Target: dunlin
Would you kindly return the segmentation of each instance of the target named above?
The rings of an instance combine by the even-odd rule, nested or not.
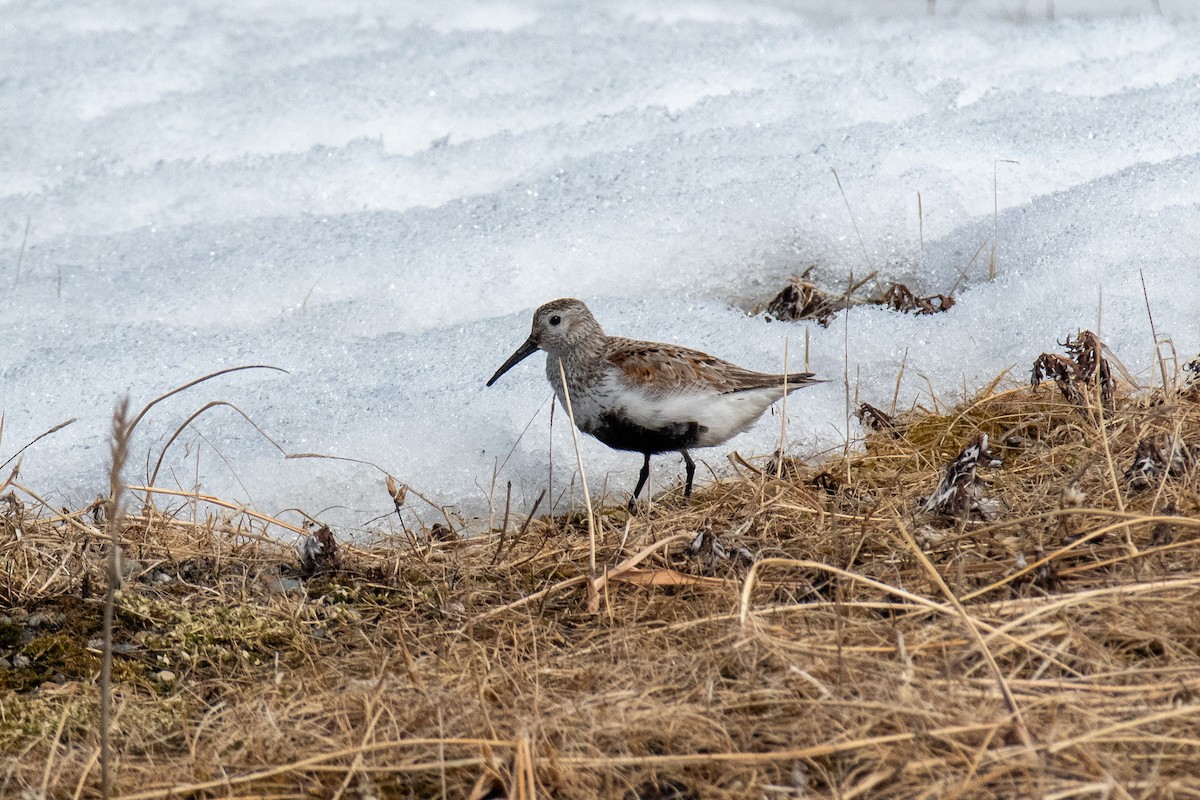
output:
[[[686,465],[685,497],[691,495],[695,466],[688,449],[716,446],[748,428],[769,406],[797,388],[817,382],[811,373],[769,374],[751,371],[696,350],[668,344],[607,336],[584,303],[576,299],[558,299],[539,307],[534,314],[531,334],[486,383],[490,386],[512,367],[540,349],[547,353],[546,375],[561,404],[566,407],[559,363],[565,376],[576,426],[614,449],[643,453],[644,462],[629,504],[631,511],[649,476],[650,455],[673,451],[681,453]]]

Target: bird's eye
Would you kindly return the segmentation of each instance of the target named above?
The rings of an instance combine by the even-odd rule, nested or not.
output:
[[[557,315],[553,315],[549,320],[550,325],[555,326],[559,325],[561,322],[561,317]]]

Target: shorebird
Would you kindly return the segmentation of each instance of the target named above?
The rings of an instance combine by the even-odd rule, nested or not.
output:
[[[631,511],[648,478],[651,455],[678,450],[686,465],[685,499],[691,495],[695,468],[689,449],[719,445],[748,428],[771,405],[793,390],[818,382],[811,373],[768,374],[749,370],[698,351],[674,345],[607,336],[583,301],[559,298],[535,310],[530,336],[487,381],[489,388],[506,372],[539,349],[547,352],[546,376],[563,408],[567,407],[561,375],[565,375],[574,421],[579,429],[614,449],[643,453],[645,459],[629,505]]]

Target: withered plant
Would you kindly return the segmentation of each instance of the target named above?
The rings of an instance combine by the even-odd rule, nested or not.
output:
[[[882,292],[881,296],[877,302],[902,313],[912,313],[919,316],[944,312],[948,310],[956,303],[952,296],[943,294],[937,294],[926,296],[919,296],[903,283],[892,283]]]
[[[765,306],[766,313],[778,320],[792,321],[813,320],[823,327],[827,327],[838,312],[849,305],[845,297],[831,294],[821,289],[809,278],[816,267],[808,267],[801,276],[792,275],[785,287]]]
[[[1059,344],[1067,350],[1068,355],[1043,353],[1034,362],[1031,372],[1031,385],[1035,390],[1044,380],[1053,379],[1065,400],[1090,418],[1095,418],[1090,400],[1098,387],[1100,404],[1104,410],[1113,411],[1116,385],[1109,362],[1103,355],[1103,346],[1094,333],[1084,330],[1073,338],[1069,336]]]
[[[800,276],[793,275],[784,287],[762,310],[776,319],[791,321],[812,320],[826,328],[839,311],[850,307],[864,305],[881,305],[903,313],[911,313],[919,316],[945,312],[955,304],[954,298],[947,294],[919,295],[902,283],[892,283],[878,293],[864,297],[855,295],[861,288],[875,278],[876,273],[872,273],[865,278],[852,283],[845,292],[837,294],[822,290],[812,278],[815,267],[810,267]]]
[[[1184,398],[1196,402],[1200,402],[1200,356],[1185,364],[1183,369],[1186,374],[1186,379],[1182,394]]]
[[[1159,484],[1160,476],[1179,477],[1186,475],[1190,470],[1195,469],[1200,448],[1185,441],[1178,436],[1167,433],[1159,433],[1142,439],[1138,442],[1132,465],[1125,473],[1125,477],[1133,490],[1143,490]]]
[[[328,531],[339,555],[336,569],[305,570],[295,546],[306,530],[232,501],[134,486],[127,513],[94,519],[91,504],[62,510],[14,474],[1,481],[0,553],[0,796],[48,798],[100,796],[100,676],[104,598],[88,588],[105,586],[107,524],[128,558],[113,604],[110,749],[111,794],[126,798],[441,797],[500,798],[955,798],[1196,797],[1200,756],[1200,495],[1193,467],[1171,476],[1174,448],[1157,446],[1158,473],[1144,491],[1132,491],[1113,463],[1131,464],[1145,439],[1200,442],[1200,404],[1177,399],[1150,407],[1117,393],[1103,435],[1060,399],[1025,388],[991,388],[948,409],[898,413],[893,430],[870,431],[860,446],[822,460],[736,457],[684,504],[679,486],[668,487],[635,517],[613,496],[596,501],[590,524],[578,497],[569,514],[537,516],[540,499],[511,493],[511,514],[467,527],[449,514],[434,527],[393,514],[398,492],[379,489],[379,528],[367,536]],[[185,504],[160,510],[149,495]]]
[[[869,403],[863,402],[855,413],[855,417],[868,429],[878,432],[898,432],[898,427],[895,418]]]
[[[987,483],[977,474],[980,467],[999,467],[1002,462],[994,457],[988,448],[989,442],[987,433],[979,433],[968,443],[956,457],[945,466],[940,482],[934,492],[920,502],[921,511],[957,518],[989,518],[996,509],[996,503],[985,498],[984,493]]]

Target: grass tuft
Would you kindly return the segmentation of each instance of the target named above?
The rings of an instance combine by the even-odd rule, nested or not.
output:
[[[597,517],[541,517],[516,507],[494,531],[418,531],[351,543],[316,528],[306,562],[275,520],[235,505],[198,523],[165,515],[151,503],[107,517],[126,557],[114,602],[111,739],[112,794],[126,798],[205,797],[971,797],[1196,796],[1200,755],[1200,475],[1200,410],[1193,384],[1137,394],[1113,381],[1106,399],[1099,359],[1086,378],[1073,354],[1062,376],[1075,393],[994,385],[952,407],[887,414],[867,408],[864,446],[811,466],[792,457],[734,460],[740,474],[698,487],[686,506],[673,488],[636,517],[617,506],[596,508]],[[0,795],[98,796],[104,603],[89,588],[105,585],[105,527],[93,507],[52,512],[14,478],[0,507]],[[398,508],[404,495],[394,481],[387,491]]]

